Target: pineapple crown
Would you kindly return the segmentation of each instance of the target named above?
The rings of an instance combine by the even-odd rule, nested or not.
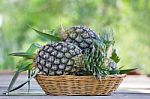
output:
[[[114,42],[115,44],[114,38],[114,34],[111,30],[110,32],[111,33],[109,33],[105,31],[106,32],[102,35],[99,35],[99,39],[94,39],[93,49],[91,53],[89,54],[90,53],[85,53],[84,56],[83,62],[85,69],[84,67],[85,71],[85,75],[93,75],[97,78],[105,77],[105,76],[110,74],[111,72],[109,71],[113,70],[117,71],[118,67],[117,69],[117,64],[120,60],[120,59],[117,55],[116,50],[114,48]],[[114,72],[117,73],[119,72]]]

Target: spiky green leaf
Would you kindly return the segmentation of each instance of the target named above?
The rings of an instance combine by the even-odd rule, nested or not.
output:
[[[8,90],[7,88],[7,92],[11,92],[10,91],[15,83],[20,73],[27,70],[31,69],[31,65],[32,63],[30,59],[30,61],[28,60],[23,60],[22,62],[21,60],[17,67],[17,72],[16,70],[15,74],[12,79],[10,84],[9,85]]]
[[[11,53],[8,55],[14,56],[23,57],[28,59],[32,59],[33,58],[33,54],[32,54],[25,52],[14,52],[16,53]]]
[[[7,92],[11,92],[10,91],[12,88],[18,77],[20,73],[20,71],[16,71],[8,87]]]
[[[32,43],[28,49],[27,49],[26,53],[33,54],[37,49],[41,48],[41,45],[37,43],[33,43],[33,45]]]
[[[138,68],[135,68],[131,69],[119,70],[119,74],[126,74],[132,71],[137,69]]]
[[[8,94],[8,93],[16,90],[22,87],[26,84],[39,73],[39,69],[35,69],[35,70],[36,71],[31,74],[32,75],[28,80],[16,87],[12,89],[12,87],[16,80],[12,80],[13,84],[10,84],[11,88],[9,90],[8,89],[6,93],[3,94]],[[16,77],[15,76],[15,78],[16,78]]]
[[[51,41],[57,42],[61,41],[61,38],[56,36],[45,33],[36,29],[32,27],[31,27],[35,32],[36,30],[36,34],[37,33],[41,36]]]
[[[28,60],[24,59],[25,60],[21,60],[18,64],[17,67],[18,71],[22,72],[25,71],[33,69],[32,68],[31,64],[32,66],[32,60]]]
[[[119,74],[119,70],[111,70],[109,71],[110,75],[117,74]]]
[[[120,59],[116,52],[116,50],[113,50],[112,55],[110,58],[117,63],[121,60]]]

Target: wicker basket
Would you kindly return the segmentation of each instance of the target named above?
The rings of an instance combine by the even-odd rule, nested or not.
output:
[[[54,76],[50,76],[40,75],[41,74],[37,75],[36,79],[39,84],[48,96],[49,95],[109,95],[118,88],[118,87],[126,75],[125,74],[119,75],[110,75],[105,78],[104,78],[100,80],[95,79],[93,76],[76,76],[70,75]]]

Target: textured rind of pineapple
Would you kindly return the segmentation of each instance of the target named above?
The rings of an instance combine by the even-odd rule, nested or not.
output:
[[[93,47],[93,39],[97,39],[98,37],[94,31],[84,26],[74,26],[70,28],[69,27],[66,31],[65,29],[65,32],[67,35],[64,39],[65,42],[69,42],[74,44],[78,46],[82,51],[82,53],[88,52],[92,52],[91,51]]]
[[[77,70],[77,69],[82,67],[82,65],[80,61],[82,60],[82,50],[77,46],[73,44],[64,42],[61,42],[53,44],[48,44],[42,47],[39,51],[35,60],[35,62],[41,73],[45,74],[46,75],[59,75],[68,74],[72,74],[78,71]]]

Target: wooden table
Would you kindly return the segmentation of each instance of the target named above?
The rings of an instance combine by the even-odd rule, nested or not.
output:
[[[122,84],[120,86],[117,91],[110,96],[49,96],[45,95],[45,94],[35,80],[31,80],[31,89],[29,93],[27,91],[27,85],[20,89],[14,92],[13,92],[8,96],[2,94],[7,88],[9,84],[12,77],[12,75],[4,74],[0,74],[0,99],[76,99],[74,98],[81,99],[150,99],[150,78],[147,77],[143,75],[141,76],[127,76],[124,80]],[[21,83],[27,79],[27,75],[23,74],[25,75],[20,75],[17,81],[16,85],[20,83]]]

